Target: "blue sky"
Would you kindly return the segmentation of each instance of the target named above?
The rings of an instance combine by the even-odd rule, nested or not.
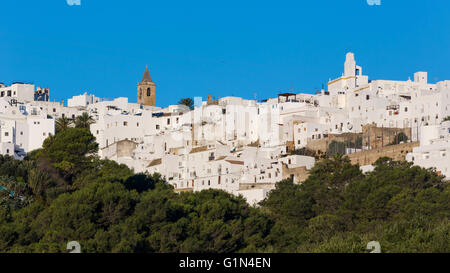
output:
[[[256,92],[258,99],[274,97],[280,92],[290,91],[311,93],[319,89],[331,78],[336,78],[342,73],[345,53],[350,50],[355,53],[357,62],[372,79],[384,79],[405,80],[416,71],[428,71],[430,81],[450,79],[450,1],[438,0],[381,0],[381,6],[369,6],[365,0],[255,1],[251,0],[167,1],[121,1],[81,0],[81,6],[68,6],[65,0],[16,0],[0,2],[0,81],[9,84],[16,81],[33,83],[38,86],[50,88],[51,99],[58,101],[86,91],[105,98],[125,96],[136,102],[136,84],[141,79],[147,64],[157,87],[157,106],[164,106],[177,103],[180,98],[212,95],[216,97],[231,95],[253,98]]]

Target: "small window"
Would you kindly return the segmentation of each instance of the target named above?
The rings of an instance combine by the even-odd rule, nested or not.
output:
[[[149,87],[147,90],[147,96],[151,96],[151,90]]]
[[[128,122],[124,121],[123,124],[123,126],[128,126]]]

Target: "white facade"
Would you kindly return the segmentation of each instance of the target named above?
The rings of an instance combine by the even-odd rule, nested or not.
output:
[[[68,99],[68,107],[87,107],[88,105],[96,103],[101,101],[100,98],[93,96],[95,95],[90,95],[86,93],[83,94],[78,96],[71,97],[73,98]]]
[[[341,77],[329,81],[327,90],[322,90],[316,94],[297,94],[287,93],[260,102],[234,97],[225,97],[213,102],[204,100],[191,111],[186,106],[173,105],[163,109],[128,102],[128,98],[121,97],[110,101],[102,101],[93,95],[84,94],[70,98],[67,107],[60,103],[33,100],[34,85],[14,84],[9,87],[0,84],[0,109],[2,153],[11,153],[11,142],[16,150],[21,149],[26,152],[39,148],[46,137],[54,132],[54,121],[62,116],[72,119],[86,111],[96,122],[89,128],[99,144],[100,156],[126,164],[137,172],[159,172],[178,190],[200,190],[212,188],[222,189],[235,194],[241,194],[254,204],[263,199],[275,183],[287,177],[294,170],[303,168],[308,171],[314,164],[314,158],[288,155],[287,148],[291,144],[296,150],[305,147],[309,142],[344,133],[361,133],[364,125],[371,124],[387,128],[411,128],[413,140],[420,140],[422,145],[407,157],[417,165],[435,167],[445,175],[450,175],[450,167],[446,165],[448,141],[443,131],[448,123],[441,123],[444,118],[450,115],[450,81],[442,81],[435,84],[428,83],[428,72],[415,72],[413,81],[369,80],[369,76],[363,74],[363,68],[357,64],[354,53],[347,53]],[[364,171],[370,171],[371,167],[365,166]]]
[[[42,147],[43,141],[49,136],[55,133],[55,126],[54,119],[47,117],[47,114],[43,113],[33,112],[33,114],[29,114],[25,105],[21,104],[11,104],[11,99],[2,98],[4,99],[0,99],[0,142],[5,149],[2,149],[2,154],[14,155],[17,158],[21,158],[28,152]]]
[[[34,98],[35,86],[31,84],[18,83],[14,83],[10,86],[6,86],[2,84],[0,84],[0,98],[10,98],[15,99],[22,102],[29,102],[34,101]]]
[[[450,121],[446,121],[439,125],[432,125],[423,127],[420,137],[420,146],[413,149],[413,152],[408,154],[406,158],[408,161],[412,162],[416,165],[426,168],[433,168],[448,180],[450,179]]]

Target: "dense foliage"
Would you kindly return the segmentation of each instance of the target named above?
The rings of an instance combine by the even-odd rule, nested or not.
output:
[[[194,100],[191,98],[183,98],[179,100],[178,104],[188,106],[186,107],[190,107],[188,108],[192,110],[194,109]]]
[[[236,197],[219,190],[210,190],[193,193],[178,193],[158,175],[135,174],[127,167],[108,160],[101,160],[94,155],[98,148],[94,138],[86,128],[66,128],[45,141],[42,149],[31,153],[24,161],[16,161],[7,156],[0,156],[0,185],[15,192],[13,197],[6,191],[0,192],[0,252],[66,252],[66,243],[74,240],[80,242],[83,252],[207,252],[215,253],[234,252],[366,252],[367,243],[373,240],[380,241],[383,252],[450,252],[449,240],[450,224],[450,188],[435,172],[384,158],[377,161],[375,171],[365,174],[361,173],[359,166],[351,164],[347,158],[337,155],[319,162],[311,171],[310,177],[300,186],[289,180],[281,181],[258,207],[250,207],[242,197]]]

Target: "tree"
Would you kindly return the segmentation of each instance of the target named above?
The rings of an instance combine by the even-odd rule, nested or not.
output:
[[[86,128],[68,128],[45,140],[43,148],[34,152],[22,162],[0,154],[0,185],[9,191],[0,191],[0,252],[65,252],[67,242],[74,239],[80,242],[84,252],[169,253],[178,252],[187,253],[284,252],[367,252],[366,246],[369,241],[379,241],[384,252],[450,252],[448,237],[450,230],[450,186],[434,170],[421,168],[405,161],[395,161],[389,158],[381,158],[374,164],[375,170],[363,175],[358,165],[351,164],[349,158],[338,154],[318,162],[310,171],[309,179],[298,185],[290,179],[282,180],[257,207],[252,207],[241,197],[219,190],[177,193],[159,174],[136,174],[125,165],[93,156],[97,149],[94,138]],[[16,191],[12,197],[9,190]]]
[[[306,147],[302,147],[304,148],[296,149],[291,151],[291,155],[301,155],[305,156],[316,157],[317,159],[317,155],[315,151],[307,148]]]
[[[194,102],[192,98],[185,98],[181,99],[178,103],[178,104],[188,106],[186,107],[190,107],[188,108],[192,110],[194,109]]]
[[[70,127],[70,126],[73,122],[73,121],[65,117],[63,117],[56,120],[56,131],[57,133],[66,129]]]
[[[62,131],[56,135],[48,137],[43,144],[43,148],[40,152],[39,157],[40,160],[47,161],[55,168],[60,171],[64,177],[71,180],[72,176],[81,172],[90,166],[96,156],[98,149],[98,145],[95,141],[95,137],[91,134],[89,130],[84,128],[69,128]]]
[[[391,144],[393,145],[397,145],[403,142],[404,143],[406,143],[408,140],[408,138],[406,134],[402,132],[401,132],[397,134],[396,134],[392,143]]]
[[[444,122],[447,121],[450,121],[450,116],[445,117],[442,121]]]
[[[75,122],[75,127],[78,128],[84,128],[89,129],[91,124],[95,123],[95,121],[87,112],[83,112],[81,116],[76,117]]]

